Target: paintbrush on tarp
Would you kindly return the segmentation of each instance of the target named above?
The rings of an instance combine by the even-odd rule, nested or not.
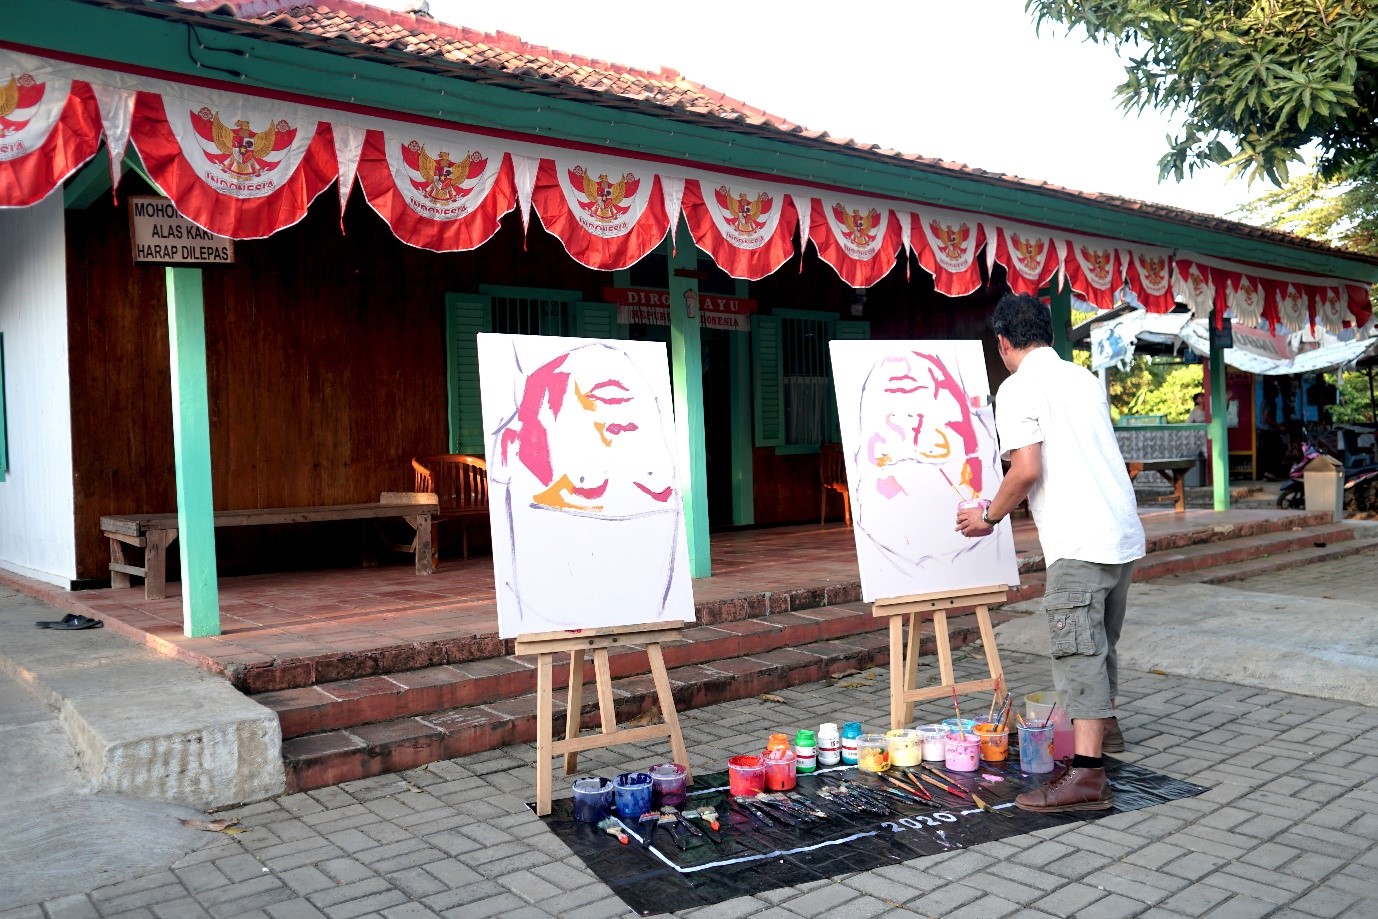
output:
[[[963,803],[970,800],[969,795],[960,789],[956,788],[927,775],[920,774],[915,776],[919,780],[934,786],[958,801]]]
[[[966,739],[962,723],[962,719],[958,702],[955,686],[950,687],[955,712],[957,724],[961,738],[965,742]]]
[[[979,796],[973,792],[971,795],[972,800],[980,810],[999,816],[1010,816],[997,810]]]
[[[926,775],[920,774],[921,778],[951,794],[956,796],[963,800],[970,800],[970,792],[957,783],[952,777],[924,762],[923,767],[938,776],[938,778]]]
[[[629,841],[629,837],[626,831],[620,822],[616,819],[610,817],[603,820],[598,823],[598,828],[602,830],[609,835],[615,836],[621,845],[628,845]]]
[[[882,779],[911,796],[927,802],[933,801],[932,795],[920,785],[916,785],[905,782],[901,780],[896,776],[886,773],[881,775]]]

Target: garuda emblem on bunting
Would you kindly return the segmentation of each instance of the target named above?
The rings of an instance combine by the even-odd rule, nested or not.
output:
[[[818,199],[813,199],[810,210],[823,215],[823,222],[810,225],[808,233],[821,258],[836,270],[843,281],[855,288],[866,288],[876,283],[894,267],[896,253],[901,246],[902,228],[887,207],[866,201],[832,199],[826,206]]]
[[[1338,334],[1342,331],[1347,311],[1345,301],[1341,291],[1338,287],[1326,286],[1318,289],[1315,299],[1316,315],[1325,329],[1333,334]]]
[[[1048,282],[1057,269],[1056,244],[1047,232],[1017,225],[997,225],[994,260],[1005,266],[1007,282],[1013,292],[1033,295],[1037,295],[1041,287]]]
[[[736,180],[718,176],[706,175],[687,179],[684,186],[683,213],[697,245],[711,256],[718,265],[732,277],[757,280],[777,270],[793,253],[792,238],[798,219],[796,210],[783,189],[751,183],[738,185]]]
[[[45,84],[35,80],[32,74],[26,73],[18,75],[11,74],[7,83],[0,84],[0,159],[8,160],[26,153],[30,148],[22,134],[36,115],[45,92]]]
[[[571,256],[586,266],[602,270],[615,270],[633,265],[663,239],[673,220],[678,218],[684,180],[660,175],[652,165],[618,158],[562,157],[540,159],[532,192],[532,203],[546,229],[560,239]]]
[[[409,180],[412,187],[430,202],[442,205],[449,204],[470,195],[474,189],[465,185],[472,178],[476,179],[483,174],[488,162],[478,151],[471,151],[454,160],[449,151],[442,150],[432,158],[421,141],[413,140],[402,148],[401,156],[410,173]]]
[[[236,119],[232,128],[222,121],[218,112],[214,112],[208,107],[202,107],[191,122],[202,143],[206,159],[217,165],[225,176],[240,183],[249,182],[275,170],[281,165],[284,156],[296,138],[297,131],[284,120],[268,123],[260,130],[256,130],[247,119]]]
[[[1008,238],[1008,244],[1011,255],[1021,273],[1030,278],[1036,277],[1046,261],[1050,244],[1049,240],[1038,238],[1022,238],[1018,232],[1011,232]]]
[[[936,290],[948,296],[963,296],[978,290],[982,281],[979,263],[976,258],[978,252],[985,243],[985,230],[975,215],[926,209],[913,215],[912,244],[921,266],[933,276]]]
[[[747,192],[738,189],[734,195],[732,189],[725,185],[717,187],[714,191],[715,201],[728,225],[743,242],[755,242],[770,223],[767,216],[774,207],[775,201],[769,194],[763,191],[757,193],[753,199]]]
[[[1064,256],[1063,265],[1073,290],[1098,309],[1110,309],[1114,304],[1115,296],[1120,286],[1120,260],[1116,247],[1104,241],[1072,238],[1068,242],[1068,251]]]
[[[1136,249],[1129,253],[1125,280],[1142,305],[1151,312],[1160,313],[1170,312],[1174,305],[1171,288],[1170,258],[1168,252]]]
[[[1277,305],[1279,321],[1291,331],[1300,331],[1304,326],[1309,324],[1308,305],[1306,294],[1299,285],[1281,281],[1276,284],[1275,300]]]
[[[583,197],[577,202],[580,209],[587,215],[602,224],[612,223],[625,216],[632,208],[631,204],[623,205],[623,201],[636,195],[642,181],[631,172],[626,172],[616,181],[611,181],[606,173],[600,173],[596,178],[582,165],[577,165],[568,172],[569,180],[576,193]]]
[[[832,205],[832,216],[841,230],[841,238],[844,248],[854,258],[870,258],[874,253],[871,249],[879,234],[879,228],[882,218],[881,212],[872,206],[864,215],[859,208],[854,207],[849,211],[845,205],[839,202]]]
[[[0,207],[25,207],[41,201],[98,151],[101,126],[96,100],[88,83],[54,76],[52,62],[0,49]]]
[[[1258,326],[1263,318],[1265,309],[1264,294],[1260,284],[1253,278],[1244,274],[1234,274],[1227,279],[1226,288],[1226,300],[1235,320],[1250,326]]]

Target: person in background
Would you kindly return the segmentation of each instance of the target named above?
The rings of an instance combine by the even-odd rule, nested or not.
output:
[[[1054,685],[1063,696],[1074,725],[1074,758],[1055,771],[1042,786],[1017,796],[1015,803],[1026,811],[1057,812],[1109,809],[1114,803],[1101,755],[1121,751],[1124,743],[1112,703],[1117,691],[1116,645],[1123,622],[1133,563],[1144,555],[1145,540],[1132,487],[1114,434],[1104,388],[1092,373],[1060,358],[1052,348],[1053,332],[1048,308],[1032,296],[1007,294],[997,305],[992,320],[1000,356],[1011,375],[1000,387],[996,401],[996,425],[1002,450],[1012,465],[988,507],[959,510],[956,529],[968,537],[985,536],[1027,496],[1048,568],[1043,607],[1050,630]]]
[[[1193,408],[1189,413],[1186,420],[1187,423],[1207,423],[1208,419],[1204,406],[1204,393],[1197,393],[1193,398]]]

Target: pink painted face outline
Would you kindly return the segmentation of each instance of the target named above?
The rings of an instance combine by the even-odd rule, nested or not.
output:
[[[528,375],[516,416],[500,437],[501,461],[508,465],[515,457],[540,483],[530,495],[532,505],[578,513],[625,517],[672,509],[674,457],[653,391],[625,352],[608,345],[586,345],[557,356]]]

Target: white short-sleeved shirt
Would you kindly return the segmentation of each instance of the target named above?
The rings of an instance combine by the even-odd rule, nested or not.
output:
[[[996,399],[996,426],[1003,454],[1039,442],[1042,446],[1042,471],[1029,494],[1029,507],[1037,527],[1046,565],[1064,558],[1103,564],[1120,564],[1140,558],[1145,554],[1145,540],[1134,493],[1114,432],[1102,383],[1090,372],[1059,357],[1051,347],[1040,347],[1026,354],[1017,371],[1000,386]]]

